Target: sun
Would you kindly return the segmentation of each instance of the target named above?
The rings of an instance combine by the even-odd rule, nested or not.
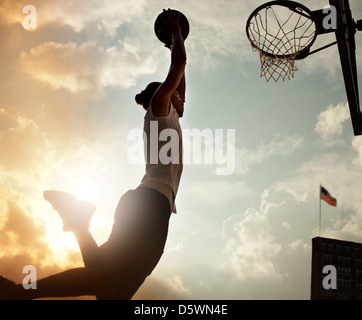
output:
[[[46,208],[47,216],[46,220],[47,220],[46,236],[49,246],[53,252],[52,259],[57,265],[64,266],[75,263],[77,265],[81,262],[80,255],[76,261],[72,261],[75,253],[79,252],[79,247],[75,237],[71,232],[64,232],[62,221],[56,211],[49,205]],[[54,189],[66,192],[72,194],[80,200],[83,200],[91,202],[98,206],[100,201],[100,190],[101,186],[91,179],[85,178],[80,179],[80,177],[74,176],[72,180],[68,180],[66,184],[62,185],[57,185]],[[68,257],[73,257],[70,261]]]
[[[84,179],[76,179],[70,183],[70,193],[74,194],[79,200],[84,200],[92,202],[99,200],[100,189],[99,184],[95,183],[92,179],[82,178]]]

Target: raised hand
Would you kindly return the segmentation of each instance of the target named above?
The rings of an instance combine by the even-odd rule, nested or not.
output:
[[[174,11],[170,9],[166,10],[164,8],[162,16],[160,14],[160,19],[162,23],[163,26],[158,30],[159,33],[163,33],[171,36],[177,34],[181,32],[181,28],[180,23],[179,21],[180,17],[179,13]]]

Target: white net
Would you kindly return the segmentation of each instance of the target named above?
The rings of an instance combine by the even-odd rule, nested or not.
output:
[[[290,79],[294,77],[294,72],[298,70],[295,66],[295,60],[299,53],[309,48],[315,39],[316,31],[315,23],[303,9],[298,7],[293,9],[280,5],[274,5],[266,7],[255,14],[250,21],[248,28],[248,33],[253,49],[259,52],[261,65],[261,77],[265,77],[268,82],[271,78],[276,82],[282,78],[283,82],[286,78]]]
[[[282,58],[277,58],[265,55],[260,52],[261,70],[260,77],[265,77],[268,82],[272,78],[276,83],[280,79],[285,80],[286,77],[289,80],[294,77],[294,71],[299,70],[295,66],[295,56],[286,57]]]

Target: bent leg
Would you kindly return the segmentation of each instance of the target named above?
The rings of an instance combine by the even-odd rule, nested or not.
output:
[[[79,245],[80,249],[83,259],[85,267],[97,267],[97,264],[99,260],[98,254],[99,250],[98,251],[99,248],[96,242],[88,229],[82,229],[84,230],[73,231]]]
[[[88,230],[91,218],[96,208],[96,206],[89,202],[78,200],[74,195],[59,191],[53,190],[44,191],[44,199],[51,203],[52,207],[56,210],[63,221],[64,226],[63,231],[72,231],[77,239],[82,255],[86,267],[96,267],[98,245],[97,244]]]
[[[22,300],[26,300],[42,298],[67,297],[71,297],[89,295],[97,295],[101,294],[105,299],[113,299],[117,292],[117,291],[113,286],[102,274],[97,268],[75,268],[41,279],[37,281],[37,289],[25,290],[22,285],[17,285],[14,289],[11,299]]]

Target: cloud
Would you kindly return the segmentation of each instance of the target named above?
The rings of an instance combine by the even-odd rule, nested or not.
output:
[[[97,76],[101,69],[99,64],[91,64],[92,61],[99,61],[102,65],[102,53],[94,43],[84,43],[78,47],[75,43],[62,44],[51,42],[40,45],[31,49],[29,54],[23,52],[20,59],[21,69],[29,75],[38,80],[43,81],[50,85],[56,89],[61,88],[65,88],[73,92],[93,89],[97,89]]]
[[[299,135],[292,135],[294,136],[277,137],[267,144],[260,143],[256,150],[249,150],[245,148],[237,148],[236,153],[236,172],[240,175],[244,175],[248,173],[254,165],[265,161],[274,156],[288,156],[303,146],[303,137]]]
[[[162,279],[162,282],[173,292],[178,294],[180,299],[193,299],[199,297],[203,297],[203,299],[213,299],[227,297],[228,291],[222,292],[214,289],[220,286],[223,281],[223,273],[222,266],[224,262],[223,247],[223,241],[218,233],[209,231],[206,225],[203,230],[189,234],[183,238],[179,246],[170,250],[166,250],[164,255],[159,265],[153,274],[157,279]]]
[[[358,137],[352,140],[352,145],[355,150],[351,152],[350,147],[346,146],[344,151],[337,155],[332,153],[321,155],[303,163],[296,171],[294,176],[287,180],[276,182],[274,185],[275,190],[284,191],[293,196],[295,200],[301,203],[314,199],[315,204],[319,198],[319,184],[322,184],[338,200],[338,208],[333,208],[322,203],[327,219],[324,226],[324,235],[354,241],[361,242],[362,219],[361,200],[359,191],[360,187],[360,182],[362,178],[360,156],[360,145]]]
[[[86,42],[79,45],[72,42],[66,44],[62,44],[53,42],[44,43],[36,47],[31,49],[29,54],[22,52],[20,60],[20,70],[32,77],[46,83],[55,89],[64,88],[72,92],[80,92],[84,91],[90,93],[100,91],[106,86],[115,87],[128,88],[135,85],[137,79],[142,76],[153,73],[157,64],[151,57],[145,59],[141,58],[137,48],[125,42],[118,41],[117,46],[104,49],[93,42]]]
[[[360,136],[355,136],[354,138],[353,136],[352,145],[353,149],[356,151],[358,156],[357,157],[354,161],[356,164],[362,166],[362,137]]]
[[[1,155],[0,166],[0,240],[2,244],[0,252],[0,274],[16,281],[21,281],[23,267],[30,264],[36,266],[39,278],[66,268],[82,265],[81,257],[75,239],[63,234],[60,219],[47,203],[42,198],[42,192],[48,188],[62,185],[68,192],[67,187],[72,186],[74,192],[77,187],[91,190],[91,186],[98,187],[95,180],[107,171],[107,163],[101,152],[96,153],[91,143],[80,145],[79,140],[75,136],[72,142],[50,140],[46,132],[41,130],[35,119],[29,119],[20,113],[16,113],[0,108],[0,151]],[[109,184],[114,183],[114,173],[111,179],[105,180]],[[98,194],[95,198],[104,197],[104,193]]]
[[[359,199],[358,188],[360,175],[360,164],[354,165],[354,158],[345,157],[333,154],[325,154],[304,163],[296,170],[294,177],[284,181],[275,182],[275,186],[277,190],[285,189],[298,201],[304,201],[311,193],[318,198],[318,192],[319,184],[322,183],[333,195],[333,192],[339,201],[338,204],[347,209],[357,208],[355,199]]]
[[[225,252],[229,257],[231,265],[238,279],[243,280],[257,279],[260,280],[264,279],[271,280],[281,280],[282,276],[272,261],[281,251],[281,245],[274,242],[273,236],[265,229],[268,219],[265,213],[252,210],[248,210],[240,220],[232,225],[233,235],[226,240]]]
[[[240,181],[232,183],[225,180],[213,181],[202,180],[204,181],[200,181],[192,182],[190,186],[187,187],[187,193],[190,193],[189,197],[197,199],[202,203],[206,203],[212,206],[217,205],[222,205],[226,202],[228,203],[240,198],[246,197],[252,193],[251,189],[248,187],[244,181]]]
[[[244,214],[236,214],[225,220],[223,226],[222,238],[225,244],[223,254],[225,261],[224,270],[232,271],[237,280],[234,288],[228,288],[242,299],[309,299],[310,260],[311,240],[317,230],[317,214],[314,209],[313,202],[314,198],[310,197],[303,202],[299,202],[283,190],[277,190],[273,187],[264,190],[261,199],[260,209],[249,207]]]
[[[26,5],[26,1],[21,1],[3,0],[1,4],[0,5],[0,23],[4,24],[9,25],[17,23],[21,23],[24,17],[22,12],[25,5]]]
[[[303,239],[298,239],[294,241],[289,244],[289,245],[293,250],[297,250],[302,247],[305,246],[304,241]]]
[[[95,24],[98,29],[112,36],[114,35],[118,27],[125,23],[129,23],[132,19],[134,15],[142,13],[145,7],[145,0],[129,1],[123,1],[109,0],[102,2],[96,0],[92,0],[82,3],[66,0],[55,0],[50,2],[46,0],[38,0],[34,5],[37,11],[38,28],[44,28],[51,23],[55,23],[59,26],[66,25],[74,29],[74,31],[79,32],[90,26]],[[23,8],[30,3],[25,0],[19,0],[15,1],[9,0],[3,0],[0,9],[0,13],[1,21],[9,25],[17,23],[21,23],[26,15],[23,12]]]
[[[42,132],[34,121],[21,115],[15,115],[8,112],[4,109],[0,109],[0,155],[1,153],[0,167],[8,171],[16,172],[17,171],[31,171],[35,172],[41,168],[40,163],[44,164],[43,160],[47,158],[43,151],[49,147],[48,142],[43,132]]]
[[[322,236],[361,242],[362,218],[361,202],[359,192],[359,185],[362,178],[360,157],[361,145],[359,137],[354,137],[351,146],[343,145],[346,151],[339,154],[319,154],[304,162],[293,172],[289,173],[289,178],[275,182],[271,187],[263,190],[259,208],[249,207],[242,214],[238,207],[228,207],[228,212],[239,211],[225,219],[219,234],[209,225],[205,225],[205,231],[209,228],[215,232],[199,232],[183,239],[182,244],[172,251],[168,251],[165,259],[171,259],[175,263],[168,266],[184,279],[191,293],[190,297],[204,296],[211,299],[217,296],[211,293],[221,285],[224,290],[217,297],[237,297],[241,299],[310,299],[310,273],[311,239],[318,234],[318,217],[319,183],[324,185],[338,201],[338,208],[322,203]],[[202,269],[204,274],[190,282],[191,278],[187,271],[177,267],[186,264],[192,269]],[[204,260],[212,267],[208,268],[203,267]],[[205,287],[204,279],[209,279]],[[224,202],[229,204],[230,200]]]
[[[176,276],[180,277],[189,294],[180,295],[184,299],[191,299],[199,297],[206,299],[309,299],[310,257],[311,239],[317,228],[316,221],[316,214],[311,208],[312,197],[306,202],[300,203],[283,190],[277,191],[273,187],[264,191],[260,200],[260,209],[249,207],[242,213],[237,213],[224,219],[220,229],[205,224],[203,231],[193,233],[184,238],[180,244],[172,250],[167,249],[160,265],[156,269],[154,274],[156,278],[172,279]],[[167,286],[171,290],[172,286],[169,282]],[[195,274],[194,270],[203,270]],[[227,212],[231,211],[229,207]]]
[[[12,253],[16,253],[19,249],[22,250],[26,245],[28,248],[27,252],[32,252],[36,255],[41,257],[46,252],[47,246],[42,242],[45,235],[44,228],[41,224],[39,225],[28,215],[25,212],[14,200],[8,200],[4,216],[6,216],[5,222],[3,222],[2,231],[4,233],[3,237],[7,239],[7,250],[9,246],[13,247]],[[13,250],[16,245],[17,249]]]
[[[117,46],[106,49],[106,61],[102,76],[102,82],[103,86],[127,88],[135,85],[142,76],[149,75],[155,73],[158,65],[157,60],[152,56],[142,57],[139,48],[130,43],[119,41]]]
[[[173,292],[180,296],[186,296],[190,295],[190,289],[186,287],[185,286],[184,282],[181,277],[182,276],[176,275],[175,275],[168,279],[166,280],[166,284],[171,288]]]
[[[96,35],[96,38],[116,38],[123,25],[133,37],[140,39],[140,46],[150,48],[157,45],[153,32],[153,23],[157,15],[163,8],[174,7],[186,14],[191,25],[191,31],[188,39],[187,45],[193,66],[204,71],[211,70],[221,65],[220,56],[231,57],[241,61],[258,61],[258,56],[251,48],[250,44],[245,35],[245,24],[250,13],[258,6],[262,4],[262,0],[241,2],[230,0],[224,1],[221,11],[219,0],[208,1],[207,6],[203,3],[188,0],[181,3],[174,1],[168,2],[160,1],[151,4],[145,0],[129,1],[110,0],[102,2],[91,0],[81,4],[77,2],[56,0],[51,2],[44,0],[39,0],[36,5],[38,16],[38,28],[44,29],[53,24],[61,28],[67,26],[77,33],[84,32],[88,35]],[[303,61],[299,61],[297,65],[306,76],[321,71],[329,76],[336,77],[336,71],[341,70],[337,51],[331,56],[331,48],[309,57]],[[8,25],[22,22],[25,15],[22,12],[22,8],[29,3],[24,0],[15,1],[4,0],[0,9],[1,20]],[[333,35],[318,37],[315,48],[334,41]],[[308,8],[321,9],[321,5],[311,1],[303,1]],[[325,61],[329,61],[328,65]]]
[[[109,35],[114,35],[119,26],[125,23],[129,23],[135,15],[140,15],[143,11],[146,3],[144,0],[130,1],[125,1],[109,0],[104,2],[100,2],[96,0],[91,0],[81,4],[73,1],[63,1],[59,0],[50,2],[46,1],[44,2],[38,7],[43,7],[44,23],[55,22],[58,24],[70,25],[77,33],[81,31],[93,24],[96,24],[99,29],[106,32]]]
[[[318,121],[315,127],[315,131],[319,134],[323,141],[327,146],[331,146],[337,143],[335,139],[341,136],[343,131],[343,123],[350,118],[348,106],[347,104],[338,104],[337,106],[329,105],[326,110],[322,112],[318,115]]]
[[[31,206],[27,205],[26,199],[22,196],[18,196],[13,192],[2,189],[0,192],[1,196],[0,207],[0,238],[2,246],[0,252],[0,274],[16,282],[20,282],[23,276],[22,271],[23,267],[27,265],[32,265],[36,266],[38,275],[43,276],[49,272],[55,272],[59,271],[59,267],[52,263],[52,251],[46,240],[45,224],[43,220],[39,219],[32,213]]]

